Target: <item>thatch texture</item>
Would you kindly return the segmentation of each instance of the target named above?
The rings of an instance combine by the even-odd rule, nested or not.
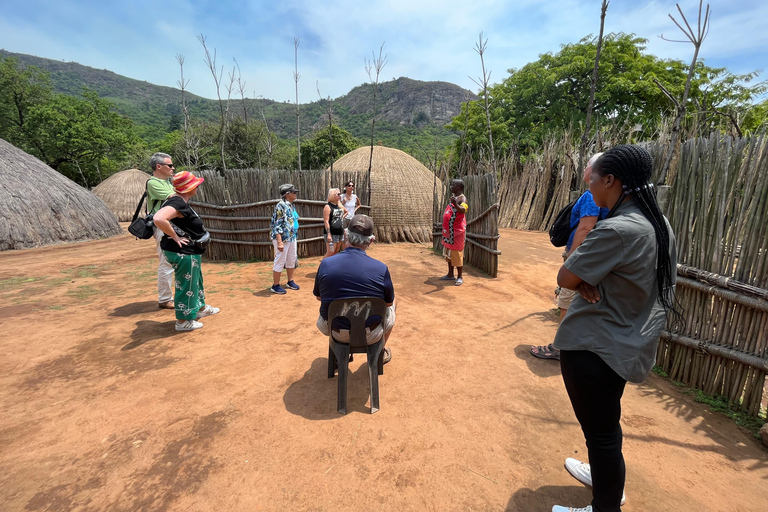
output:
[[[370,180],[371,194],[370,198],[371,214],[376,226],[376,239],[380,242],[427,242],[431,241],[433,194],[436,184],[442,190],[443,186],[431,171],[411,156],[397,149],[374,146]],[[337,160],[333,165],[334,172],[367,172],[371,148],[367,146],[356,149]]]
[[[99,198],[27,153],[0,139],[0,250],[32,248],[56,243],[82,241],[108,237],[122,233],[116,217]]]
[[[114,174],[95,187],[92,192],[100,198],[118,218],[122,222],[131,221],[137,205],[145,190],[146,183],[150,175],[138,169],[129,169]],[[146,199],[144,204],[146,207]]]

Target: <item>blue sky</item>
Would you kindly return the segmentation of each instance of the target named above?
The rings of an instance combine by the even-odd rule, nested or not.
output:
[[[203,50],[196,36],[205,34],[209,48],[216,51],[218,64],[230,69],[237,58],[248,96],[294,101],[294,37],[299,37],[299,102],[317,101],[317,83],[323,96],[337,97],[368,80],[364,63],[383,43],[388,59],[381,80],[404,76],[420,80],[445,80],[475,91],[478,87],[468,78],[480,76],[480,63],[474,48],[481,30],[488,41],[485,66],[492,72],[491,81],[496,83],[508,75],[508,68],[518,68],[538,58],[539,54],[558,51],[560,45],[576,41],[599,30],[600,0],[378,0],[328,0],[324,2],[305,0],[168,0],[123,2],[72,0],[4,0],[0,25],[0,47],[9,51],[80,63],[160,85],[176,86],[180,74],[175,55],[184,54],[189,91],[208,97],[215,97],[214,83],[203,61]],[[761,79],[768,78],[768,2],[764,0],[711,0],[712,26],[699,55],[711,66],[725,66],[735,74],[764,69]],[[647,51],[661,57],[691,61],[693,46],[662,41],[660,34],[679,40],[682,35],[667,15],[671,13],[679,19],[674,0],[641,1],[611,0],[606,19],[606,32],[632,33],[649,40]],[[678,0],[692,24],[696,20],[698,1]]]

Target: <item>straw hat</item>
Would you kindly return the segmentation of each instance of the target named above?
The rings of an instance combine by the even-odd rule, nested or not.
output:
[[[196,177],[191,173],[187,171],[181,171],[172,176],[172,183],[175,191],[179,194],[186,194],[191,192],[197,188],[205,179],[201,177]]]

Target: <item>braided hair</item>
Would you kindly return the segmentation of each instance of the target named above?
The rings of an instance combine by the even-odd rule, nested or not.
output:
[[[672,272],[677,272],[671,266],[669,251],[670,237],[665,219],[658,205],[651,181],[653,166],[653,159],[649,152],[643,148],[633,145],[620,145],[609,150],[598,159],[593,166],[593,172],[597,172],[601,177],[611,174],[622,183],[624,192],[608,214],[610,218],[629,193],[642,213],[652,225],[657,243],[657,256],[656,275],[659,302],[667,313],[671,311],[676,317],[680,315],[675,306]]]

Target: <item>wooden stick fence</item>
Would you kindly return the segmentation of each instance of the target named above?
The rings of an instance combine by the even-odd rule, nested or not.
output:
[[[687,141],[682,147],[675,173],[668,216],[677,237],[678,260],[687,264],[679,266],[677,294],[683,309],[685,321],[682,326],[672,326],[662,335],[656,362],[674,379],[703,390],[707,394],[725,396],[740,410],[754,416],[759,414],[768,366],[768,260],[768,172],[768,145],[762,136],[751,140],[714,136]]]

